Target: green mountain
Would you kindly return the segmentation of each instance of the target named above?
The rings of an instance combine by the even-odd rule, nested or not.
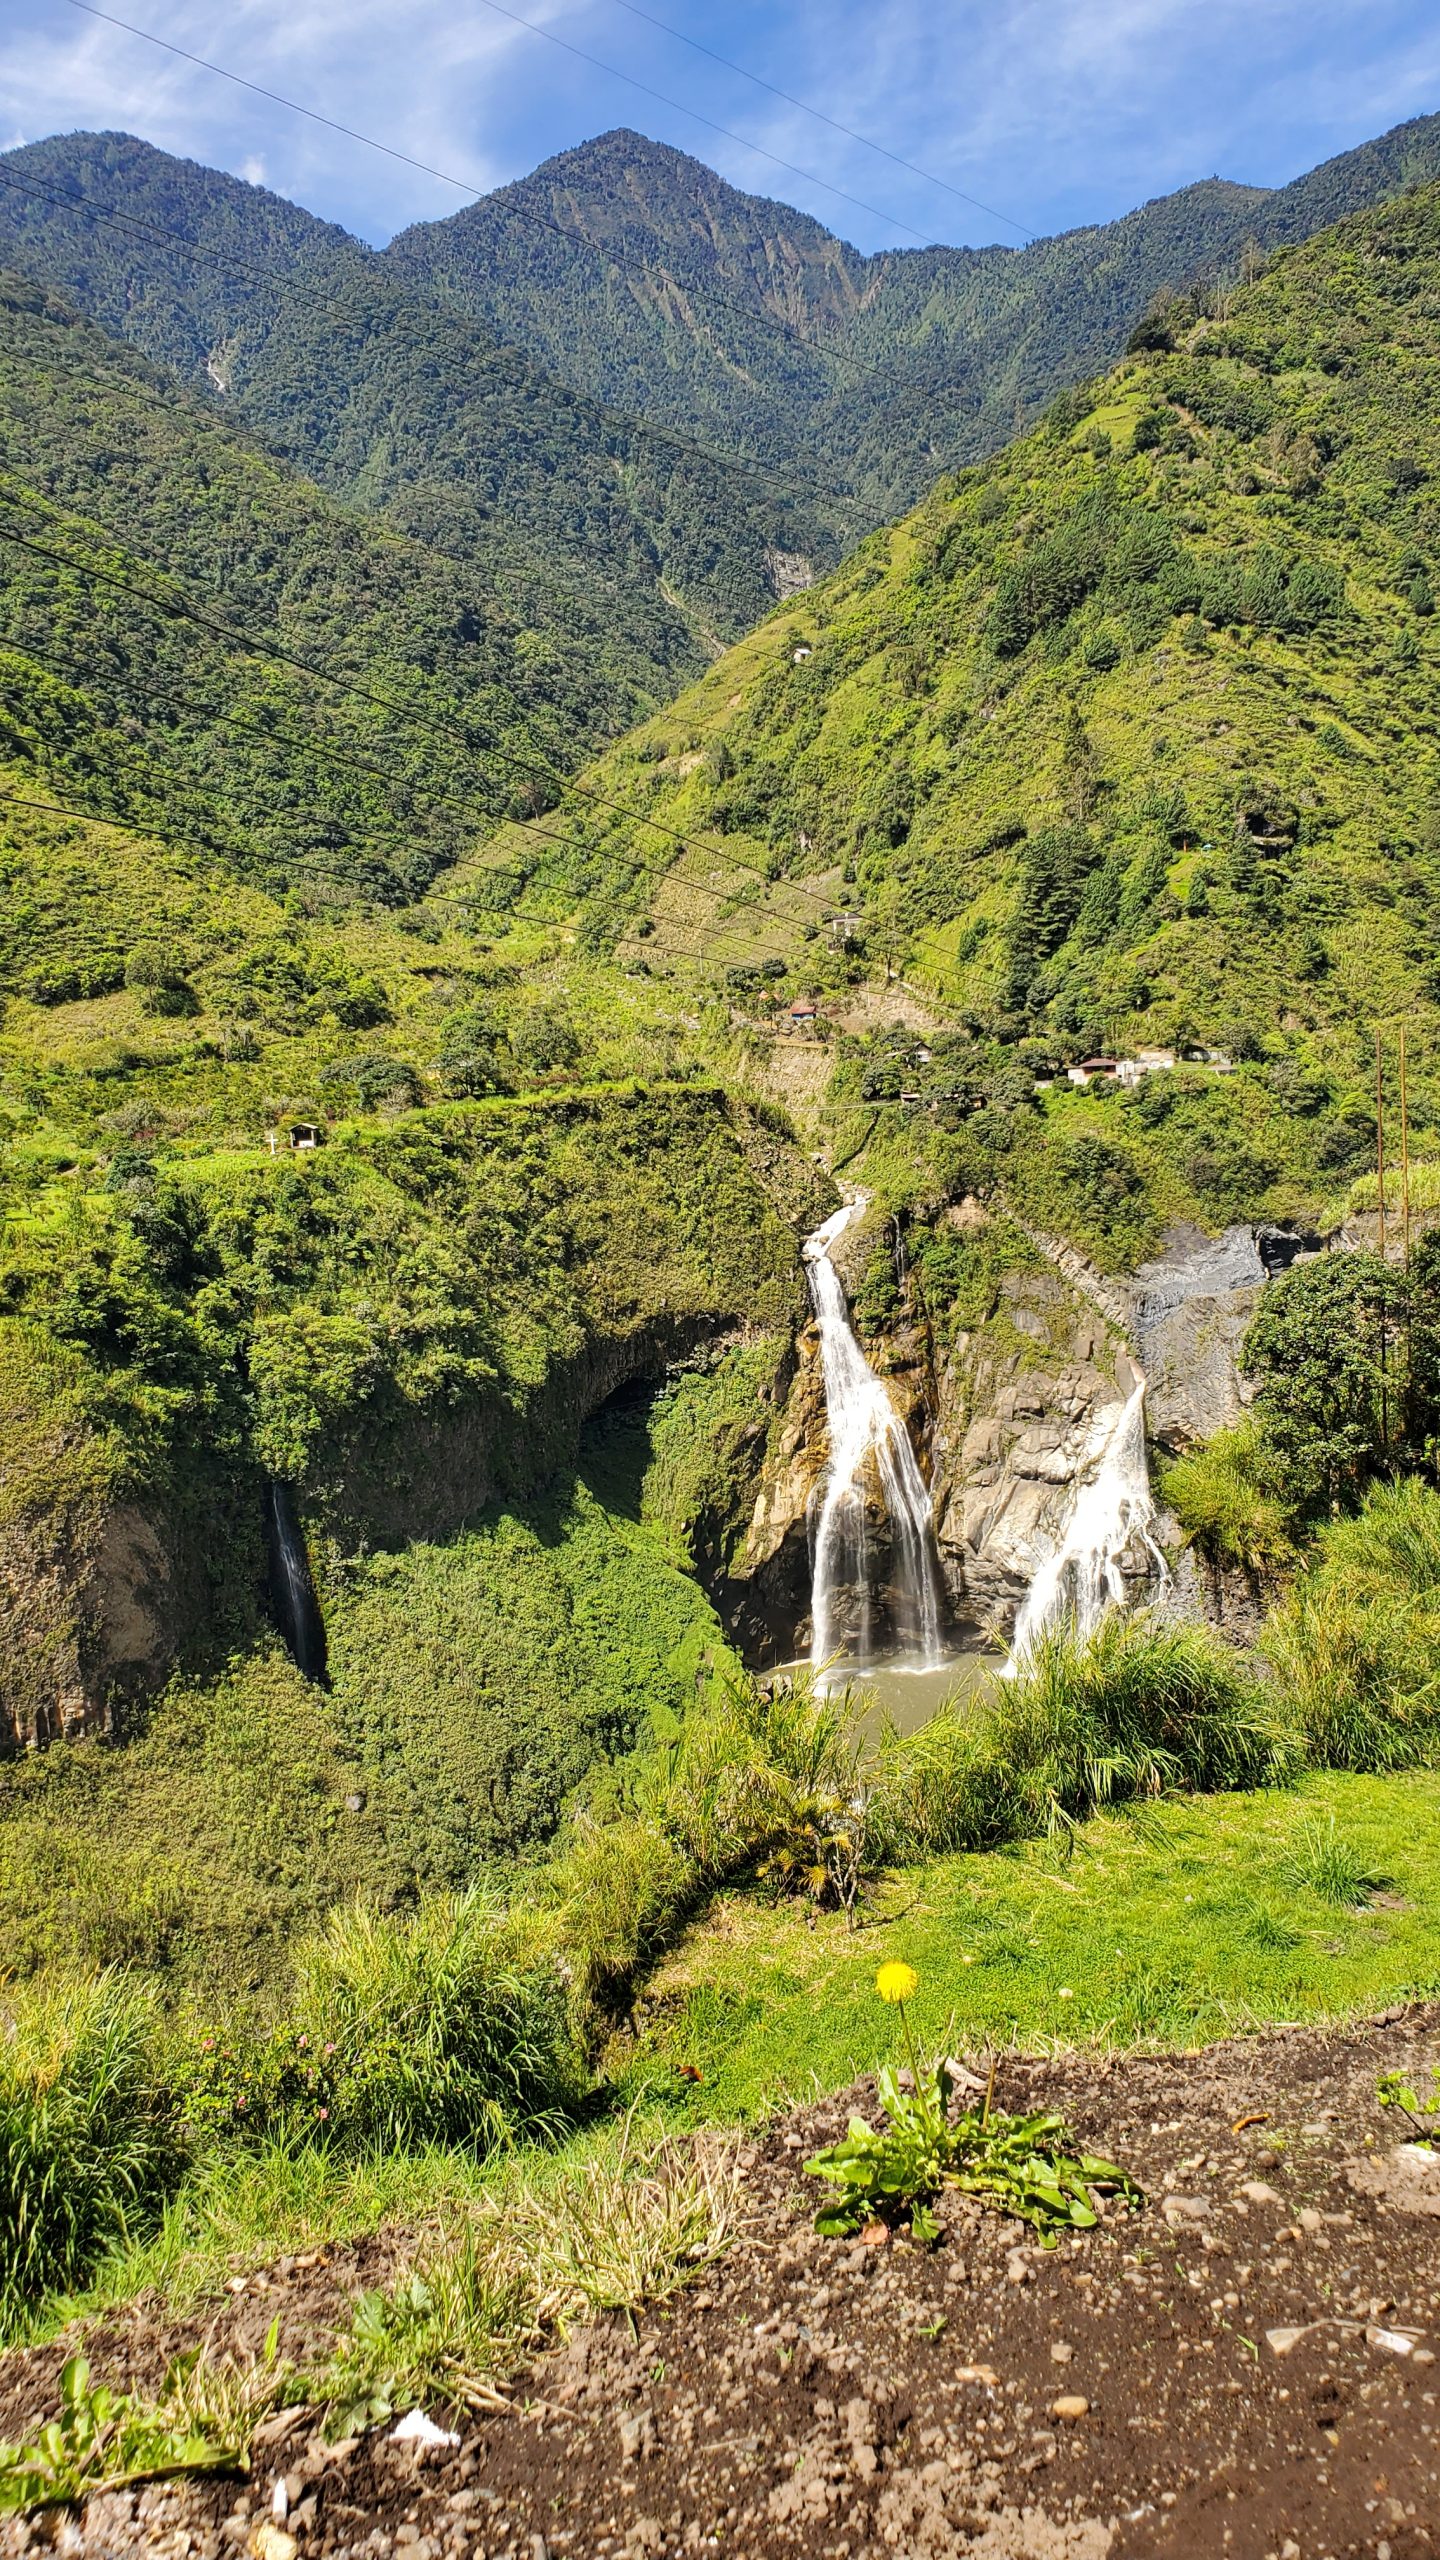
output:
[[[545,639],[502,605],[480,571],[333,502],[229,420],[29,282],[0,279],[0,636],[17,651],[6,663],[7,746],[54,795],[188,837],[222,863],[313,900],[358,893],[402,903],[506,810],[544,805],[579,736],[617,714],[639,677],[638,651],[559,624]],[[80,967],[86,993],[116,982],[117,956],[98,949]],[[9,919],[9,936],[33,973],[50,965],[23,918]]]
[[[334,496],[463,561],[506,613],[561,649],[588,650],[622,689],[588,707],[570,752],[625,724],[766,611],[789,576],[836,554],[819,517],[686,438],[660,437],[554,380],[487,326],[436,304],[360,243],[270,193],[118,135],[76,135],[29,146],[0,158],[0,256],[242,422]]]
[[[245,421],[330,492],[465,560],[514,616],[542,636],[583,637],[629,686],[623,713],[576,736],[577,751],[642,713],[863,534],[916,501],[940,471],[995,449],[1062,388],[1114,358],[1154,294],[1202,276],[1216,292],[1257,244],[1291,241],[1440,167],[1440,118],[1426,118],[1272,192],[1208,180],[1107,224],[1014,249],[894,251],[867,258],[794,209],[737,192],[701,163],[626,131],[601,136],[442,222],[407,230],[380,255],[280,198],[117,134],[62,136],[0,156],[0,255]]]
[[[1275,191],[1208,179],[1120,218],[1021,248],[890,250],[866,258],[794,208],[737,191],[697,160],[631,132],[609,132],[450,217],[400,234],[385,255],[406,277],[522,345],[552,373],[591,395],[854,493],[858,522],[871,527],[917,500],[941,470],[994,450],[1061,389],[1116,359],[1148,299],[1162,288],[1235,271],[1250,240],[1266,246],[1298,240],[1406,184],[1440,174],[1440,116],[1417,119]]]
[[[267,1648],[265,1484],[292,1484],[325,1598],[336,1699],[323,1751],[362,1749],[393,1769],[408,1872],[462,1873],[461,1834],[510,1848],[545,1830],[593,1760],[626,1750],[723,1638],[689,1564],[681,1493],[638,1518],[639,1491],[578,1445],[585,1417],[616,1391],[747,1327],[746,1412],[786,1351],[799,1301],[793,1230],[826,1196],[784,1132],[720,1091],[669,990],[579,946],[564,895],[472,850],[507,812],[546,803],[588,725],[625,702],[625,675],[562,622],[550,644],[506,614],[476,569],[329,498],[233,421],[31,282],[0,276],[0,1748],[140,1713],[178,1660],[193,1683],[181,1726],[197,1733],[211,1714],[292,1772],[294,1690]],[[725,1367],[694,1409],[700,1437],[737,1428]],[[248,1662],[232,1715],[210,1685],[234,1647]],[[684,1488],[689,1407],[681,1402],[669,1474]]]
[[[597,919],[626,898],[636,924],[700,934],[761,1034],[765,958],[789,963],[791,988],[834,999],[884,958],[936,1004],[927,1061],[912,1030],[845,1047],[834,1090],[842,1154],[873,1133],[924,1171],[949,1121],[948,1180],[1005,1188],[1112,1264],[1153,1247],[1165,1217],[1312,1216],[1374,1157],[1374,1029],[1412,1026],[1412,1138],[1431,1152],[1440,1100],[1440,622],[1440,189],[1431,184],[1274,256],[1266,273],[1216,306],[1172,301],[1117,370],[1056,401],[1044,425],[991,460],[943,481],[922,507],[776,616],[599,769],[598,788],[645,811],[646,834],[594,820]],[[1151,1047],[1179,1057],[1134,1092],[1033,1090],[1088,1053]],[[626,873],[625,857],[660,827],[688,838],[663,891]],[[723,926],[693,892],[719,880],[735,900]],[[1184,1057],[1221,1050],[1238,1073]]]

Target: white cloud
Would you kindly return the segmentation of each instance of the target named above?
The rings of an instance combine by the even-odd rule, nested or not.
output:
[[[1037,231],[1105,217],[1212,171],[1274,183],[1440,100],[1440,18],[1399,0],[1206,0],[992,0],[876,0],[865,10],[809,0],[656,0],[656,11],[990,205]],[[128,0],[138,23],[484,190],[606,126],[628,122],[692,151],[747,189],[792,200],[866,247],[907,237],[902,222],[940,239],[1014,238],[1002,225],[598,0],[514,0],[534,20],[895,218],[880,223],[586,65],[473,0],[232,0]],[[462,193],[51,0],[12,0],[0,51],[0,92],[15,139],[83,126],[118,127],[264,182],[373,238],[461,203]]]

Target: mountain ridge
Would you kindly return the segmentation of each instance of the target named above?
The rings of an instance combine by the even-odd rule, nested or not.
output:
[[[634,712],[760,616],[775,599],[774,557],[836,556],[820,523],[721,458],[609,413],[476,323],[418,297],[364,244],[265,191],[118,136],[79,136],[6,155],[0,172],[0,257],[229,411],[330,493],[483,570],[498,599],[543,630],[593,626],[632,657]]]
[[[1271,191],[1216,178],[1192,182],[1116,218],[1024,246],[904,247],[864,254],[782,201],[736,190],[696,158],[621,127],[551,158],[530,175],[433,224],[409,226],[382,252],[409,276],[535,348],[552,372],[632,411],[706,419],[710,435],[743,436],[771,459],[803,460],[860,494],[873,523],[915,501],[934,475],[1002,442],[1057,390],[1113,360],[1152,293],[1237,259],[1251,226],[1263,242],[1300,237],[1415,176],[1440,174],[1440,115],[1409,121]],[[596,284],[593,245],[613,247],[617,274]],[[572,250],[546,224],[591,230],[592,246]],[[683,310],[685,289],[712,296],[704,313]],[[755,305],[749,325],[733,304],[748,293]]]

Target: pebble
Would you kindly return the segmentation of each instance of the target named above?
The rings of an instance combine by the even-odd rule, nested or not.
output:
[[[1059,2396],[1051,2405],[1051,2414],[1058,2419],[1071,2422],[1081,2420],[1088,2414],[1090,2405],[1087,2397],[1079,2394],[1068,2394]]]
[[[1259,2179],[1243,2181],[1239,2191],[1248,2201],[1257,2205],[1281,2205],[1284,2199],[1273,2186]]]
[[[1062,2341],[1055,2341],[1050,2345],[1049,2354],[1052,2361],[1061,2365],[1068,2364],[1073,2358],[1074,2351],[1071,2345]]]
[[[254,2560],[296,2560],[299,2546],[295,2537],[273,2519],[263,2518],[255,2527],[250,2539],[250,2549]]]

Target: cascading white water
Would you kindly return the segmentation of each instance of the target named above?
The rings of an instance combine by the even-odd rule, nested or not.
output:
[[[814,1533],[812,1592],[812,1663],[824,1666],[845,1649],[843,1596],[853,1588],[868,1592],[866,1468],[871,1459],[894,1538],[892,1582],[901,1637],[928,1665],[940,1661],[944,1606],[931,1528],[929,1496],[909,1436],[881,1380],[867,1362],[851,1326],[843,1285],[830,1257],[831,1245],[867,1204],[861,1197],[836,1213],[805,1242],[808,1281],[819,1329],[830,1451]],[[868,1652],[868,1608],[862,1603],[860,1658]]]
[[[1058,1620],[1069,1619],[1083,1636],[1093,1631],[1108,1607],[1122,1603],[1125,1595],[1120,1560],[1133,1539],[1147,1547],[1163,1583],[1169,1577],[1164,1559],[1149,1530],[1154,1514],[1144,1432],[1145,1380],[1141,1378],[1124,1404],[1103,1407],[1096,1415],[1078,1473],[1076,1487],[1053,1554],[1038,1567],[1017,1617],[1008,1670],[1021,1666],[1039,1636]]]

